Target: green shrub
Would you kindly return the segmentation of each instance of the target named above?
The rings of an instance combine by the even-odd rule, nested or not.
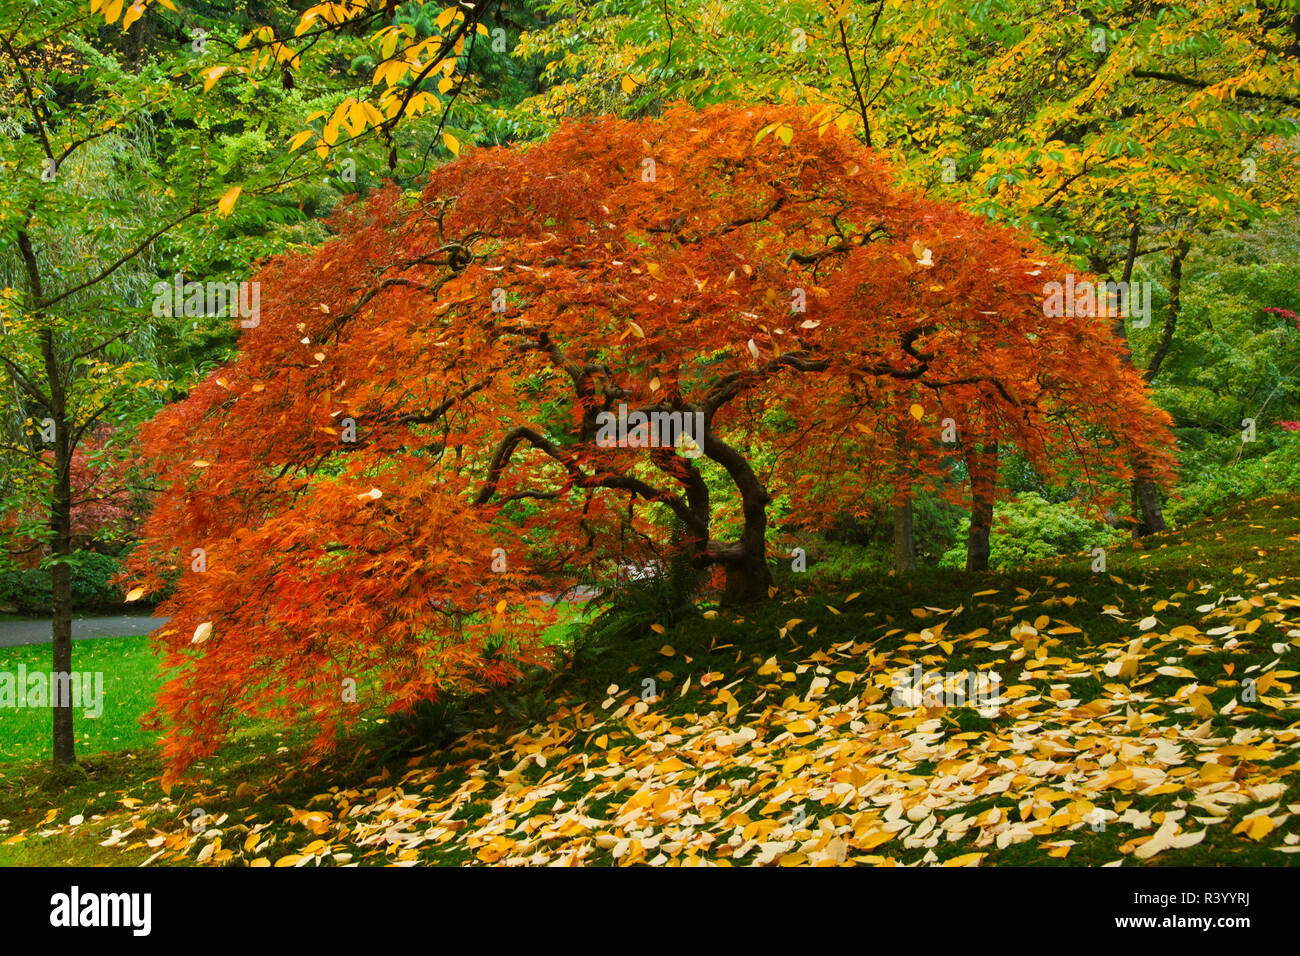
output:
[[[990,543],[990,569],[1017,567],[1041,559],[1114,545],[1126,537],[1126,531],[1084,517],[1071,502],[1052,503],[1035,493],[1025,493],[996,504]],[[942,557],[940,564],[946,567],[965,567],[966,543],[970,523],[968,515],[961,521],[956,542]]]
[[[788,550],[774,552],[773,583],[782,588],[829,588],[856,582],[865,576],[878,577],[889,573],[894,565],[892,542],[887,547],[879,543],[860,544],[822,537],[811,537],[802,545],[806,553],[806,569],[801,572],[793,570],[793,561]]]
[[[582,583],[596,590],[588,605],[593,615],[583,629],[577,643],[584,652],[592,652],[601,647],[641,637],[650,632],[651,625],[658,624],[669,630],[696,612],[695,599],[703,581],[703,573],[692,565],[684,549],[680,547],[680,538],[675,536],[672,550],[666,558],[614,581],[606,581],[595,578],[585,579]]]
[[[74,609],[85,611],[109,609],[125,600],[121,589],[109,582],[120,572],[119,558],[83,550],[75,555],[72,573],[72,596]],[[52,610],[52,592],[49,568],[39,568],[10,570],[0,573],[0,605],[12,605],[22,614],[49,614]]]
[[[1265,439],[1262,435],[1258,448],[1247,447],[1251,453],[1235,464],[1231,462],[1241,441],[1234,438],[1225,444],[1220,442],[1185,465],[1183,482],[1165,506],[1166,519],[1175,527],[1218,513],[1234,503],[1286,492],[1300,492],[1300,435],[1287,434],[1281,437]],[[1276,441],[1272,448],[1265,442]]]

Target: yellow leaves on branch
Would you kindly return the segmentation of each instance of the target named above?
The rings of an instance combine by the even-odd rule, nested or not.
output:
[[[348,96],[327,115],[325,111],[316,111],[307,117],[307,124],[326,119],[319,133],[312,129],[301,130],[288,140],[289,152],[298,150],[315,138],[320,138],[315,151],[323,158],[327,156],[331,147],[339,143],[341,130],[346,130],[350,138],[354,139],[362,134],[367,127],[380,127],[385,121],[385,115],[371,103]],[[420,101],[418,108],[407,110],[416,116],[423,107],[424,101],[430,94],[418,94],[412,98],[412,103]]]
[[[122,24],[122,29],[124,32],[129,31],[132,24],[144,14],[144,8],[142,2],[138,0],[127,9]]]
[[[390,60],[397,51],[399,44],[415,38],[415,29],[413,24],[393,24],[382,28],[374,35],[373,40],[378,45],[383,60]]]
[[[403,59],[387,60],[378,67],[372,77],[372,85],[378,86],[382,83],[389,88],[394,88],[410,71],[413,64]]]
[[[113,24],[121,13],[123,4],[121,0],[111,0],[106,6],[103,0],[91,0],[90,7],[91,13],[99,12],[102,8],[106,25]]]
[[[444,31],[455,22],[463,19],[464,15],[463,11],[454,6],[443,9],[435,21],[436,28],[440,31]]]
[[[777,122],[763,127],[755,134],[754,145],[756,145],[769,135],[774,134],[776,139],[788,146],[794,138],[794,129],[789,123]]]
[[[111,26],[122,16],[120,28],[123,32],[129,31],[132,25],[143,16],[146,11],[147,0],[133,0],[129,6],[122,0],[90,0],[89,9],[92,14],[102,12],[106,25]],[[172,0],[155,0],[159,5],[176,13],[178,8]]]
[[[218,212],[224,218],[230,216],[237,200],[242,192],[242,187],[236,186],[228,190],[218,202]]]
[[[229,67],[225,65],[217,65],[204,72],[204,83],[203,90],[205,93],[211,90],[223,75],[228,71]]]
[[[332,26],[339,26],[369,13],[368,4],[360,3],[343,3],[327,2],[314,5],[303,11],[295,28],[295,35],[300,36],[312,29],[318,20]]]

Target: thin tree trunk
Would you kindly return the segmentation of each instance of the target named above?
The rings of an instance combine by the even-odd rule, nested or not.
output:
[[[971,571],[988,571],[991,550],[991,531],[996,483],[998,454],[998,443],[984,444],[983,448],[973,456],[970,466],[972,493],[972,507],[967,545],[966,570]]]
[[[1133,479],[1131,496],[1133,511],[1137,521],[1134,531],[1136,537],[1141,537],[1164,530],[1166,526],[1163,514],[1158,487],[1149,474],[1144,474],[1139,470],[1139,474]],[[1147,468],[1144,461],[1135,462],[1140,470]]]
[[[895,505],[893,510],[894,526],[894,550],[896,574],[900,576],[913,572],[916,567],[916,552],[913,519],[914,515],[912,499],[908,498],[902,505]]]
[[[75,739],[71,693],[54,693],[55,687],[70,690],[70,679],[59,680],[59,675],[71,675],[73,650],[71,634],[72,606],[71,567],[67,559],[73,552],[71,528],[71,461],[72,441],[66,411],[66,394],[56,352],[52,330],[45,330],[42,337],[42,349],[52,404],[50,411],[55,424],[54,467],[50,520],[54,561],[51,570],[52,600],[52,736],[53,760],[56,766],[75,764]]]
[[[72,669],[71,619],[72,613],[71,568],[67,561],[73,550],[71,530],[71,461],[74,442],[68,415],[66,379],[59,362],[52,328],[47,327],[41,333],[41,349],[46,378],[49,386],[48,400],[49,412],[55,424],[54,467],[49,519],[54,560],[51,570],[52,607],[52,672],[51,691],[58,696],[52,700],[52,749],[54,766],[59,767],[75,764],[75,739],[70,684]],[[37,256],[25,227],[17,233],[17,245],[24,261],[32,297],[37,306],[37,315],[46,308],[46,301]],[[57,680],[60,674],[67,675],[63,681]]]
[[[1175,246],[1170,265],[1170,298],[1160,341],[1144,374],[1145,381],[1152,382],[1159,373],[1170,349],[1181,310],[1181,291],[1183,264],[1190,247],[1186,240],[1180,240]],[[1142,459],[1134,461],[1135,473],[1131,491],[1132,510],[1137,521],[1134,531],[1139,538],[1166,528],[1158,489],[1149,472],[1149,463]]]
[[[1150,473],[1150,463],[1137,454],[1132,461],[1135,475],[1131,488],[1132,507],[1137,520],[1135,535],[1139,537],[1162,530],[1166,527],[1157,487]],[[1137,254],[1141,224],[1135,221],[1131,226],[1123,276],[1126,288],[1131,280]],[[1131,367],[1137,368],[1128,346],[1127,331],[1124,318],[1117,315],[1113,325],[1114,334],[1120,340],[1122,360]],[[1166,334],[1171,340],[1180,302],[1179,296],[1180,288],[1175,288],[1171,303],[1171,315],[1166,322]],[[1188,247],[1185,242],[1175,248],[1176,279],[1181,286],[1181,269]],[[1157,351],[1157,358],[1161,363],[1169,345],[1163,343]],[[1143,372],[1148,381],[1155,375]],[[1094,269],[1099,272],[1105,271],[1104,265]],[[1157,362],[1155,370],[1160,370]]]
[[[1170,295],[1161,339],[1144,373],[1145,380],[1151,382],[1156,378],[1170,349],[1181,310],[1181,292],[1183,265],[1190,247],[1186,240],[1180,240],[1175,247],[1170,264]]]
[[[66,560],[57,560],[51,570],[53,614],[52,635],[53,640],[52,671],[56,677],[51,686],[69,688],[71,684],[58,681],[56,675],[71,675],[73,646],[71,635],[72,608],[71,568]],[[75,763],[75,741],[72,702],[69,694],[61,694],[51,700],[53,711],[53,759],[56,765],[67,765]],[[60,476],[56,493],[57,500],[52,512],[52,529],[55,535],[54,552],[57,559],[64,559],[72,553],[69,516],[70,504],[66,478]]]

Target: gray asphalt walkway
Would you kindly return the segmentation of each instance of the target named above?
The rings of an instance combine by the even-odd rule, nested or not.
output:
[[[145,615],[114,615],[104,616],[73,617],[72,636],[74,640],[135,635],[148,633],[165,623],[167,619]],[[51,620],[47,618],[0,618],[0,647],[10,647],[35,644],[48,644],[52,642]]]

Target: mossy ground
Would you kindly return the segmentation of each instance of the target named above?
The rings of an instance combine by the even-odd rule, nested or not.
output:
[[[839,588],[803,594],[792,575],[773,601],[737,612],[706,611],[667,631],[614,645],[578,647],[565,669],[455,709],[456,732],[395,739],[393,724],[363,728],[324,763],[304,767],[305,739],[252,727],[199,769],[195,784],[163,794],[157,744],[123,729],[84,762],[86,778],[53,788],[39,759],[0,763],[0,865],[244,863],[263,865],[522,863],[955,863],[989,865],[1288,865],[1296,860],[1300,715],[1291,684],[1300,631],[1300,499],[1285,497],[1245,503],[1213,519],[1108,554],[1104,574],[1087,554],[998,574],[926,571],[907,579],[848,580]],[[895,676],[916,662],[928,672],[1000,671],[1007,698],[995,714],[961,706],[893,706]],[[115,644],[144,710],[150,679],[130,638]],[[2,735],[37,752],[45,726],[6,717]],[[1141,850],[1155,835],[1172,844],[1155,854]]]

